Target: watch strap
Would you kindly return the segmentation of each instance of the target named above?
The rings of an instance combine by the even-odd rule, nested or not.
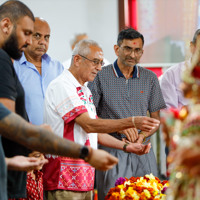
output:
[[[89,157],[89,150],[87,146],[82,146],[80,150],[80,153],[79,158],[84,159],[86,162],[88,155]]]
[[[128,153],[126,149],[129,144],[130,143],[125,143],[123,147],[123,151],[127,153]]]

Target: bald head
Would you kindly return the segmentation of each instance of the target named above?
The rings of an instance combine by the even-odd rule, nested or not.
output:
[[[25,49],[25,54],[26,56],[30,56],[32,59],[37,58],[41,59],[42,56],[47,52],[49,45],[50,31],[50,27],[47,21],[44,19],[40,17],[36,17],[35,19],[33,35],[32,44],[28,46],[26,50]]]
[[[43,25],[47,30],[48,28],[49,33],[50,31],[50,27],[47,21],[43,18],[39,17],[35,17],[34,29],[39,29],[39,30],[43,28]]]

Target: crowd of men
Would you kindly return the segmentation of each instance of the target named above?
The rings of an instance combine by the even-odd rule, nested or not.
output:
[[[95,172],[96,167],[96,183],[98,191],[99,200],[103,200],[109,189],[114,186],[115,180],[120,177],[143,176],[152,172],[156,177],[158,174],[157,165],[154,153],[149,142],[150,138],[158,130],[160,121],[159,111],[166,107],[157,76],[149,70],[142,68],[138,64],[143,54],[144,38],[142,34],[131,28],[126,28],[119,33],[114,49],[117,59],[111,64],[104,66],[104,57],[102,49],[97,42],[87,39],[82,39],[73,48],[69,66],[64,69],[63,65],[50,57],[47,53],[50,36],[50,26],[45,19],[34,16],[30,9],[20,1],[12,0],[6,2],[0,6],[0,118],[0,160],[0,200],[26,198],[26,185],[27,171],[43,165],[45,198],[50,199],[72,199],[91,200],[93,195]],[[46,159],[40,160],[28,156],[31,150],[36,150],[45,154]],[[163,78],[164,87],[167,88]]]

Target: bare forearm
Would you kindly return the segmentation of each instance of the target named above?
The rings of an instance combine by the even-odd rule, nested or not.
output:
[[[108,134],[100,134],[102,133],[98,134],[98,143],[104,146],[106,146],[112,148],[123,150],[123,148],[124,144],[126,143],[113,137]]]
[[[135,127],[141,130],[145,131],[149,131],[159,125],[159,121],[155,119],[143,116],[139,116],[126,118],[122,119],[91,119],[87,112],[84,113],[75,118],[75,122],[81,126],[84,130],[85,132],[90,133],[94,132],[101,133],[105,132],[108,133],[120,131],[129,128],[133,128]]]
[[[31,139],[30,143],[31,147],[28,147],[34,149],[44,153],[54,154],[62,156],[77,158],[80,156],[80,150],[82,146],[82,145],[77,144],[69,140],[61,138],[53,133],[46,130],[42,128],[38,127],[35,126],[31,132],[37,135],[35,135],[35,137]],[[36,134],[36,131],[39,132]],[[39,145],[38,142],[38,141],[40,141]],[[44,144],[46,145],[41,145]]]
[[[143,154],[148,153],[151,147],[151,145],[150,144],[146,145],[141,144],[137,143],[129,143],[127,144],[123,141],[117,139],[107,134],[98,134],[98,142],[103,145],[108,147],[118,149],[126,151],[124,152],[134,153],[138,155],[142,155]]]
[[[132,117],[128,117],[130,118],[122,119],[113,120],[111,119],[90,119],[89,122],[85,123],[83,123],[83,126],[82,126],[87,133],[98,132],[98,133],[102,133],[104,132],[109,133],[123,130],[129,128],[134,127],[132,120]]]
[[[77,144],[65,139],[63,139],[54,134],[53,133],[38,126],[35,126],[28,123],[16,114],[12,113],[6,117],[2,120],[0,122],[1,135],[11,140],[13,140],[31,149],[39,151],[43,153],[55,154],[57,155],[78,158],[79,156],[81,145]]]

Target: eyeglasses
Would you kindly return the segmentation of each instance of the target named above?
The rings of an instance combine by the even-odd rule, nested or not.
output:
[[[143,51],[143,49],[137,48],[134,49],[130,47],[126,46],[122,47],[121,45],[120,48],[122,48],[124,53],[127,54],[132,54],[133,51],[135,55],[138,56],[142,55]]]
[[[104,64],[104,61],[96,60],[92,60],[86,57],[79,54],[78,55],[91,62],[93,62],[94,65],[97,66],[100,64],[102,66],[104,66],[105,62]]]

